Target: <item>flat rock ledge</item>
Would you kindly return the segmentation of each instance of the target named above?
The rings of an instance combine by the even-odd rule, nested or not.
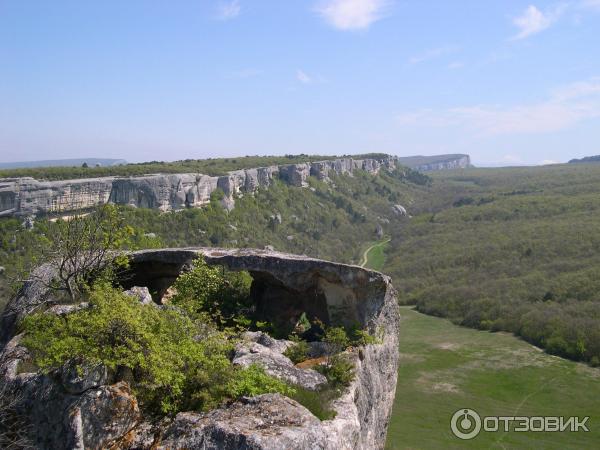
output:
[[[247,270],[253,278],[251,294],[258,313],[285,322],[303,310],[329,324],[359,324],[378,337],[378,343],[355,348],[352,353],[356,368],[356,379],[331,406],[336,412],[335,419],[321,421],[300,404],[279,394],[268,394],[240,400],[207,413],[185,412],[157,424],[146,422],[127,383],[109,380],[103,367],[89,367],[81,374],[68,363],[54,374],[27,373],[28,352],[20,344],[21,335],[16,335],[18,321],[33,311],[46,307],[54,314],[69,314],[68,310],[52,303],[52,297],[40,281],[28,281],[19,294],[8,305],[0,320],[0,383],[20,397],[19,412],[30,420],[35,449],[56,449],[231,449],[273,450],[288,449],[383,449],[397,383],[399,310],[395,291],[388,276],[364,268],[265,250],[197,248],[138,251],[131,254],[131,270],[125,287],[145,302],[151,301],[145,293],[152,292],[157,304],[176,278],[198,255],[203,255],[207,263],[223,265],[233,270]],[[282,353],[289,343],[273,339],[261,333],[247,333],[245,344],[237,348],[233,363],[244,365],[261,361],[272,375],[315,388],[324,381],[318,372],[295,367]],[[47,266],[37,268],[38,277],[52,278]]]

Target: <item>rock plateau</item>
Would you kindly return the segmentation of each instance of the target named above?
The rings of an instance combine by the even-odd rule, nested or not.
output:
[[[69,314],[74,308],[57,305],[43,281],[53,277],[48,265],[39,267],[35,278],[25,283],[21,291],[8,305],[0,320],[0,383],[9,391],[18,394],[17,412],[28,419],[35,448],[44,449],[201,449],[304,450],[383,449],[397,382],[399,312],[395,291],[388,277],[380,273],[353,266],[264,250],[197,248],[138,251],[130,254],[130,272],[122,281],[129,294],[143,302],[158,302],[181,272],[199,255],[203,255],[208,264],[223,265],[232,270],[247,270],[252,277],[251,297],[259,314],[285,322],[302,310],[326,323],[361,325],[378,338],[378,342],[353,349],[350,355],[355,363],[356,378],[331,407],[337,412],[334,419],[321,421],[297,402],[279,394],[266,394],[249,398],[245,397],[207,413],[185,412],[156,423],[145,418],[127,382],[115,378],[101,365],[90,365],[81,370],[68,363],[59,370],[46,374],[32,371],[27,350],[19,344],[18,321],[33,311],[47,309],[48,313]],[[265,365],[271,375],[313,388],[324,381],[319,373],[295,366],[282,354],[289,343],[276,340],[262,333],[247,333],[233,358],[234,364],[245,365],[254,362]]]

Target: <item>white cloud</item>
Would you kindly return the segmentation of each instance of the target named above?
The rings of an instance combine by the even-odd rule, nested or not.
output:
[[[367,29],[373,23],[384,17],[385,11],[390,3],[388,0],[322,0],[315,9],[331,26],[341,30],[352,30]]]
[[[436,48],[430,49],[424,52],[414,56],[409,59],[408,64],[414,65],[429,61],[443,56],[456,51],[458,48],[451,46],[444,46]]]
[[[546,165],[559,164],[559,162],[554,160],[549,159],[545,159],[540,162],[541,165]]]
[[[299,69],[298,68],[296,75],[297,80],[300,82],[304,84],[309,84],[313,81],[312,78],[303,71]]]
[[[536,103],[517,105],[506,107],[494,105],[479,105],[463,106],[439,110],[427,109],[404,113],[397,116],[397,122],[404,127],[444,127],[465,129],[479,137],[499,135],[548,133],[567,129],[585,120],[600,118],[600,78],[595,78],[590,80],[571,84],[556,90],[545,100]]]
[[[540,11],[536,6],[532,5],[528,6],[524,12],[519,16],[513,19],[513,23],[519,30],[518,34],[513,37],[514,40],[523,39],[543,31],[553,25],[562,15],[566,9],[566,5],[563,4],[558,6],[551,10],[544,12]]]
[[[241,6],[239,0],[231,0],[233,1],[220,2],[217,8],[217,18],[221,20],[228,20],[233,19],[239,16],[241,12]]]

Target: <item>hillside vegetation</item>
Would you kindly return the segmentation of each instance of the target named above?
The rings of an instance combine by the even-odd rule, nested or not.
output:
[[[219,203],[220,191],[214,192],[210,203],[202,208],[165,213],[148,209],[120,208],[125,220],[135,231],[132,242],[133,248],[165,246],[172,247],[201,246],[262,248],[269,245],[278,250],[344,262],[359,262],[366,244],[377,239],[377,229],[387,232],[407,219],[395,215],[390,206],[397,204],[405,204],[414,197],[425,193],[424,184],[429,178],[408,171],[396,170],[392,172],[382,171],[377,177],[358,170],[353,175],[333,177],[331,185],[309,177],[309,188],[297,188],[276,180],[271,187],[236,199],[236,207],[229,213]],[[35,262],[38,250],[45,240],[49,228],[56,225],[45,220],[38,220],[33,230],[25,230],[18,219],[0,219],[0,265],[6,268],[6,274],[1,276],[4,301],[8,298],[10,291],[10,279]],[[413,179],[422,184],[413,183]]]
[[[276,180],[272,187],[236,199],[236,207],[229,213],[220,206],[221,191],[214,192],[209,206],[168,213],[145,209],[122,208],[126,221],[135,230],[134,247],[171,246],[272,247],[278,250],[349,263],[361,263],[364,255],[372,266],[392,275],[402,303],[416,305],[419,311],[449,318],[457,324],[493,331],[510,331],[554,354],[600,366],[600,190],[600,165],[579,164],[528,168],[470,169],[435,173],[429,178],[409,170],[383,171],[376,177],[358,170],[354,176],[335,176],[329,184],[310,177],[308,189],[293,187]],[[1,219],[0,224],[0,265],[6,267],[6,274],[0,275],[2,299],[9,297],[11,277],[36,261],[36,250],[53,224],[39,219],[32,231],[24,230],[17,219]],[[411,220],[396,216],[392,210],[394,204],[404,205],[412,216]],[[365,250],[381,240],[381,244],[365,254]],[[392,241],[383,245],[384,236],[389,236]]]
[[[600,195],[600,165],[567,165],[547,167],[464,170],[436,174],[428,195],[413,205],[413,220],[393,230],[384,270],[393,275],[403,303],[416,304],[419,311],[452,319],[455,323],[481,329],[510,331],[554,354],[600,365]]]

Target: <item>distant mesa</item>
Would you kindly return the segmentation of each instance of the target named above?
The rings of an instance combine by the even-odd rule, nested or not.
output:
[[[352,175],[356,169],[375,175],[381,170],[408,170],[427,171],[457,169],[470,167],[469,155],[444,155],[433,157],[420,156],[405,158],[382,154],[373,154],[361,159],[347,157],[302,163],[275,165],[229,171],[225,175],[211,176],[196,172],[170,173],[157,173],[140,176],[110,176],[50,181],[37,180],[31,177],[0,178],[0,216],[36,216],[40,214],[63,214],[68,212],[87,209],[108,203],[168,211],[199,207],[211,202],[212,193],[221,194],[219,200],[226,210],[233,209],[236,197],[253,193],[259,189],[269,187],[276,178],[292,186],[307,187],[309,177],[313,176],[322,181],[330,181],[329,175]],[[90,166],[95,160],[70,160],[86,163]]]
[[[123,159],[89,158],[77,158],[75,159],[68,159],[46,160],[34,161],[12,162],[0,162],[0,169],[34,168],[45,167],[65,167],[82,166],[85,162],[90,168],[98,165],[103,166],[112,166],[124,164],[128,162]]]
[[[428,171],[447,170],[473,167],[470,160],[470,156],[466,154],[443,154],[445,155],[425,156],[421,156],[399,157],[397,162],[412,169],[420,171]]]
[[[572,159],[567,163],[595,163],[600,162],[600,155],[593,155],[595,156],[590,156],[584,157],[580,159]]]

